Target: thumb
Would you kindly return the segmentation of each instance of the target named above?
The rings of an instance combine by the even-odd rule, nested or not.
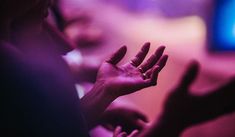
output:
[[[135,131],[131,132],[130,136],[129,134],[128,137],[136,137],[139,133],[139,131],[137,130],[133,130]]]
[[[126,46],[122,46],[119,50],[112,54],[110,58],[105,62],[107,62],[111,64],[115,65],[122,60],[122,59],[125,55],[127,50],[127,47]]]
[[[198,74],[199,68],[199,63],[196,61],[192,61],[189,65],[185,73],[184,73],[179,85],[180,88],[187,89],[189,88],[196,78]]]

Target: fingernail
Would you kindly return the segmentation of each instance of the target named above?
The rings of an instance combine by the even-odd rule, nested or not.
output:
[[[142,48],[142,50],[149,49],[150,47],[150,43],[148,41],[147,44],[146,42]]]

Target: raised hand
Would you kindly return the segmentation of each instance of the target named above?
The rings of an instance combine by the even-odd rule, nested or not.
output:
[[[101,116],[110,103],[120,96],[132,93],[143,88],[155,85],[157,80],[158,74],[165,65],[167,61],[168,57],[167,55],[162,56],[165,47],[159,47],[156,51],[145,63],[141,64],[148,52],[150,47],[150,43],[146,43],[142,48],[140,52],[129,62],[123,65],[119,66],[117,64],[124,56],[126,54],[127,48],[124,46],[112,55],[108,60],[103,63],[100,68],[98,73],[96,82],[95,82],[94,86],[89,93],[84,96],[81,100],[81,105],[83,109],[86,119],[88,122],[88,126],[91,128],[96,125],[98,120]]]
[[[190,65],[188,69],[184,75],[180,83],[173,91],[169,96],[166,101],[165,108],[163,114],[163,119],[166,119],[166,121],[171,122],[176,125],[182,129],[186,128],[190,126],[216,118],[220,116],[235,111],[235,78],[231,79],[228,83],[221,87],[212,91],[208,91],[208,95],[201,96],[191,95],[189,88],[195,79],[198,73],[199,67],[198,63],[195,62]]]
[[[110,95],[117,97],[135,92],[135,91],[151,86],[156,85],[158,74],[165,65],[167,61],[168,57],[167,55],[163,55],[163,54],[165,47],[161,47],[157,49],[155,53],[144,63],[142,63],[149,50],[150,46],[150,43],[146,43],[135,57],[129,62],[123,65],[119,66],[117,65],[121,60],[124,56],[126,54],[127,48],[124,46],[122,47],[110,57],[107,61],[102,64],[97,77],[97,83],[106,85],[106,89],[110,92]]]
[[[132,131],[136,129],[139,131],[140,131],[145,128],[148,121],[146,116],[140,112],[133,109],[131,109],[124,107],[119,107],[117,108],[113,108],[106,110],[102,116],[101,121],[100,123],[106,128],[112,131],[119,125],[120,126],[121,126],[123,131],[127,133],[131,133]]]

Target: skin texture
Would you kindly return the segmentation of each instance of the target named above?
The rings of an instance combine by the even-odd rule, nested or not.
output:
[[[117,65],[118,61],[119,63],[126,53],[127,48],[124,46],[117,51],[106,61],[102,64],[99,70],[96,82],[92,90],[80,100],[87,120],[89,124],[89,127],[93,127],[98,119],[99,119],[104,111],[112,101],[121,96],[129,94],[137,91],[144,88],[156,85],[157,78],[160,71],[165,65],[168,57],[167,55],[162,55],[165,47],[159,47],[154,54],[148,61],[142,64],[142,67],[148,68],[148,71],[146,68],[145,72],[141,72],[142,69],[137,68],[143,61],[148,52],[151,43],[146,43],[133,59],[129,62],[123,65]],[[146,76],[144,79],[143,75],[146,71]]]
[[[113,56],[101,65],[100,70],[98,73],[97,79],[97,83],[101,82],[102,83],[108,83],[107,87],[111,95],[116,97],[132,93],[138,90],[151,86],[155,86],[157,81],[157,76],[161,69],[165,66],[168,56],[166,55],[162,56],[164,49],[164,47],[160,47],[153,56],[154,56],[154,59],[150,58],[150,60],[144,63],[139,67],[138,67],[143,61],[148,52],[150,45],[150,43],[146,43],[135,57],[129,62],[123,65],[118,66],[117,63],[123,58],[125,54],[127,49],[125,46],[121,48],[115,53],[114,52]],[[147,78],[143,78],[143,73],[145,73],[148,74]],[[140,71],[144,69],[144,72]]]

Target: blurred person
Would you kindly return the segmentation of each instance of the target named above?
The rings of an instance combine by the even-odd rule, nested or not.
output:
[[[32,23],[31,18],[27,19],[27,15],[22,22],[18,20],[13,23],[18,25],[20,26],[14,26],[14,35],[16,36],[13,40],[15,44],[20,45],[24,45],[22,46],[29,44],[30,47],[31,44],[36,45],[33,43],[37,41],[38,45],[39,46],[45,44],[43,45],[48,45],[48,40],[51,47],[53,44],[55,48],[59,47],[59,52],[63,54],[70,49],[66,49],[66,47],[74,47],[69,45],[70,44],[64,37],[60,35],[60,33],[47,23],[43,23],[41,35],[33,36],[31,30],[29,31],[25,31],[29,28],[24,28],[26,26],[31,26],[29,25],[20,25],[18,24],[23,24],[26,22]],[[127,132],[131,129],[136,128],[141,129],[142,127],[143,126],[136,122],[141,119],[144,115],[139,112],[134,110],[130,110],[126,108],[116,108],[121,111],[130,112],[122,116],[122,113],[114,114],[116,113],[110,113],[116,110],[117,109],[113,108],[112,109],[104,113],[104,117],[103,115],[102,118],[103,120],[98,120],[103,123],[103,125],[108,122],[112,125],[112,122],[114,125],[114,121],[106,120],[105,119],[104,121],[106,115],[110,117],[113,115],[113,117],[116,116],[120,115],[120,119],[129,119],[129,122],[125,121],[118,121],[121,125],[128,124],[125,126],[129,129],[125,128]],[[80,70],[81,73],[77,74],[76,78],[78,77],[80,81],[84,79],[84,78],[88,79],[92,75],[91,72],[87,73],[90,70]],[[24,36],[31,37],[27,42],[32,42],[30,43],[25,43]],[[128,117],[134,114],[138,117]],[[46,27],[46,32],[44,32],[44,27]],[[47,38],[52,38],[52,42],[51,43],[50,39]],[[75,68],[78,69],[83,69],[81,68]],[[62,46],[57,46],[57,45],[61,45]],[[31,48],[29,47],[28,48],[27,50]],[[39,47],[41,48],[43,48],[44,47]],[[38,21],[33,21],[36,22]],[[47,31],[50,30],[52,31]],[[163,51],[158,51],[161,52]],[[83,75],[78,75],[81,74]],[[94,73],[93,76],[95,75]]]
[[[69,71],[66,71],[65,65],[62,61],[56,60],[54,52],[50,52],[50,54],[43,49],[44,47],[36,48],[39,41],[35,41],[35,43],[31,45],[14,45],[10,40],[10,31],[11,23],[16,19],[22,18],[24,20],[22,16],[26,15],[30,16],[34,19],[35,15],[41,17],[46,17],[47,11],[45,10],[38,12],[34,10],[49,6],[49,1],[44,1],[44,2],[36,0],[28,0],[18,2],[14,0],[1,1],[1,29],[1,44],[0,48],[1,56],[1,84],[0,88],[1,94],[1,104],[2,108],[1,119],[1,131],[2,136],[83,136],[88,136],[86,129],[83,123],[85,123],[80,111],[79,110],[79,103],[73,91],[73,87],[72,80],[69,76]],[[38,32],[41,28],[38,23],[36,29],[26,22],[22,22],[22,26],[28,27],[27,31],[32,30]],[[25,41],[29,39],[34,37],[25,37]],[[32,20],[36,22],[42,20]],[[32,33],[35,37],[37,34]],[[23,36],[31,36],[26,34]],[[57,69],[56,66],[62,68]]]
[[[84,54],[81,49],[85,48],[84,49],[89,52],[89,48],[96,46],[98,49],[104,41],[104,36],[101,30],[97,27],[92,24],[91,16],[84,12],[80,11],[76,11],[77,14],[71,19],[66,18],[61,7],[61,0],[54,0],[52,6],[51,4],[50,11],[49,18],[44,22],[43,27],[44,31],[49,34],[51,38],[55,41],[60,49],[64,50],[63,54],[66,61],[69,65],[73,73],[76,77],[76,79],[81,86],[88,82],[87,84],[94,83],[97,73],[99,67],[102,62],[103,61],[95,56]]]
[[[65,60],[68,64],[71,69],[71,70],[75,76],[77,82],[80,83],[86,82],[93,83],[95,82],[97,73],[99,67],[102,62],[102,60],[96,57],[91,56],[87,56],[81,53],[80,49],[78,48],[77,44],[76,44],[68,38],[61,32],[55,27],[50,24],[46,21],[43,24],[43,32],[46,33],[47,37],[50,37],[55,45],[56,48],[60,49],[61,53],[61,54]]]
[[[147,121],[143,114],[138,111],[125,107],[123,108],[117,107],[119,108],[111,107],[113,108],[107,110],[101,117],[103,117],[99,120],[99,124],[104,125],[107,129],[107,126],[109,130],[111,126],[113,127],[118,124],[123,125],[125,125],[123,129],[127,132],[129,132],[133,129],[137,129],[141,130],[144,126],[144,122],[148,122]],[[50,37],[53,39],[53,43],[50,42],[50,47],[53,44],[57,47],[57,45],[61,45],[62,46],[58,46],[60,50],[61,48],[62,54],[67,53],[65,52],[70,50],[68,49],[74,46],[69,42],[66,38],[61,35],[62,34],[52,26],[49,24],[44,22],[43,25],[42,31],[43,37],[48,36],[46,37]],[[76,73],[76,81],[81,82],[84,80],[93,82],[96,75],[91,72],[97,72],[95,71],[90,71],[87,66],[85,70],[85,67],[81,68],[81,66],[75,66],[74,68],[73,66],[74,71],[78,71],[81,73]],[[20,44],[20,43],[21,39],[24,41],[24,37],[20,38],[21,37],[16,37],[15,39],[14,37],[14,42]],[[20,35],[21,36],[25,36],[25,34],[23,34],[19,31],[20,32],[14,32],[16,36]],[[26,30],[24,28],[20,28],[21,26],[17,27],[15,27],[14,30]],[[162,52],[163,52],[163,48],[162,48],[155,53],[158,54]],[[117,115],[121,120],[113,120],[112,118],[116,117]],[[19,21],[16,21],[15,25],[16,24],[23,24]],[[119,110],[119,112],[128,112],[126,113],[117,113],[116,115],[117,110]],[[40,38],[39,41],[46,41],[42,38]],[[29,30],[29,35],[33,35],[32,34]],[[44,28],[46,28],[46,32],[44,32]],[[54,43],[54,40],[56,42],[56,46]],[[26,19],[22,20],[25,22]],[[25,31],[21,31],[24,33],[25,33]],[[68,48],[66,50],[66,47],[70,47]],[[131,117],[134,115],[136,117]],[[34,41],[31,42],[35,42],[35,39]],[[21,43],[21,44],[25,44],[23,43]],[[35,38],[30,38],[33,39]],[[44,43],[47,44],[49,43]],[[72,46],[69,45],[71,44]]]
[[[74,42],[78,48],[88,48],[92,46],[98,46],[104,42],[105,40],[104,35],[101,29],[93,24],[92,17],[92,15],[88,14],[88,13],[82,10],[76,10],[76,14],[71,16],[69,19],[65,17],[62,8],[61,10],[61,5],[62,1],[60,0],[55,0],[54,2],[53,0],[53,5],[51,6],[52,16],[54,17],[55,23],[58,29],[65,34],[66,34],[66,36]]]
[[[117,126],[119,124],[114,124]],[[126,125],[121,125],[124,126]],[[225,113],[224,111],[223,113]],[[190,12],[190,14],[191,14],[191,13]],[[182,15],[181,14],[181,16],[182,16]],[[212,116],[211,115],[211,117],[212,117]],[[112,128],[113,128],[113,127],[112,126]],[[124,131],[125,131],[125,130],[124,129]]]
[[[31,50],[30,45],[36,45],[35,41],[36,42],[37,41],[38,46],[43,45],[49,45],[53,47],[57,47],[57,43],[58,41],[60,42],[61,41],[59,35],[58,36],[51,33],[57,32],[54,30],[48,33],[51,34],[52,34],[52,38],[55,38],[56,41],[57,39],[56,43],[50,41],[50,36],[46,33],[44,31],[38,32],[38,35],[34,36],[31,30],[29,32],[28,30],[28,26],[32,26],[30,22],[34,22],[38,23],[38,21],[31,20],[33,19],[31,18],[27,18],[28,14],[24,19],[23,21],[17,20],[14,24],[18,25],[20,26],[14,26],[14,35],[16,36],[13,40],[15,44],[24,46],[25,45],[29,45],[26,50]],[[130,127],[131,128],[136,128],[140,129],[142,128],[137,121],[138,120],[143,120],[142,115],[144,114],[139,114],[141,113],[133,110],[130,110],[126,108],[117,108],[122,111],[128,112],[130,112],[122,116],[122,113],[119,113],[120,117],[120,119],[122,118],[127,120],[128,118],[129,122],[125,121],[123,124],[124,120],[120,121],[117,122],[123,125],[126,123],[130,124],[125,126],[129,128],[129,129],[125,128],[128,129],[125,131],[130,131]],[[112,111],[116,111],[115,110],[113,107],[112,110],[110,110],[104,113],[104,115],[103,117],[102,115],[102,119],[105,119],[104,116],[108,115],[107,116],[111,117],[112,115],[117,116],[118,114],[111,113]],[[158,55],[156,56],[159,60],[160,55],[161,56],[164,49],[162,47],[154,54]],[[104,123],[111,122],[108,124],[114,124],[114,121],[103,120],[99,120],[102,121]],[[132,114],[137,114],[137,117],[131,118],[128,116],[134,115]],[[149,49],[148,44],[144,47],[148,49],[142,49],[146,51],[145,52]],[[19,25],[19,24],[23,24],[25,23],[30,23],[30,25]],[[28,38],[31,37],[30,39],[26,41],[25,38],[26,35]],[[62,39],[62,44],[66,42],[66,40]],[[48,50],[48,47],[39,47],[42,48],[46,48],[45,50]],[[41,26],[42,31],[44,28],[43,27],[45,26]],[[45,51],[43,50],[42,50],[43,53]],[[90,75],[89,73],[87,76],[87,78],[89,74]],[[32,13],[31,11],[30,15]],[[26,27],[26,28],[23,27],[27,26]],[[52,49],[51,49],[49,50],[54,50]],[[45,25],[44,23],[42,24]],[[49,28],[48,31],[50,28],[49,26]],[[34,46],[33,49],[34,51]],[[82,76],[85,74],[81,75]]]
[[[129,62],[120,66],[116,65],[124,56],[127,49],[125,46],[121,48],[110,57],[107,61],[103,63],[98,74],[97,80],[94,86],[90,92],[80,100],[77,96],[74,86],[75,82],[71,73],[67,65],[61,57],[61,51],[56,48],[56,44],[53,44],[48,37],[45,37],[46,33],[42,33],[44,19],[47,15],[47,9],[51,2],[47,1],[35,0],[34,3],[27,5],[27,11],[24,4],[18,5],[17,8],[22,8],[17,13],[20,16],[15,17],[16,13],[11,14],[3,14],[6,18],[10,20],[7,25],[3,24],[0,28],[5,28],[4,32],[8,32],[11,28],[6,26],[13,24],[14,35],[10,39],[7,33],[2,33],[1,42],[1,93],[1,104],[3,108],[1,127],[5,132],[1,133],[8,136],[81,136],[83,137],[88,136],[88,129],[86,125],[86,120],[89,128],[95,124],[106,108],[113,100],[120,96],[132,93],[136,91],[156,84],[157,75],[164,66],[167,60],[167,55],[162,56],[164,48],[160,47],[154,55],[142,66],[148,68],[148,72],[143,74],[138,66],[142,63],[149,49],[150,44],[146,43],[138,54]],[[4,3],[9,8],[16,4],[16,1],[12,0],[8,3]],[[6,13],[8,11],[2,10]]]
[[[26,37],[30,38],[27,42],[31,41],[33,43],[35,42],[39,44],[37,45],[43,44],[41,45],[48,44],[52,49],[52,47],[57,50],[60,54],[64,56],[70,67],[74,75],[77,76],[76,79],[79,82],[87,81],[88,82],[94,82],[95,80],[98,69],[101,63],[101,61],[96,58],[92,58],[82,55],[78,49],[77,48],[78,46],[71,41],[61,32],[54,26],[49,23],[43,19],[43,22],[40,29],[41,33],[36,36],[33,36],[34,33],[29,33],[31,32],[38,31],[40,30],[33,30],[33,28],[31,24],[40,24],[41,21],[36,18],[37,16],[34,17],[34,14],[38,14],[33,12],[29,14],[28,15],[20,18],[21,19],[16,19],[13,24],[11,36],[11,41],[18,44],[22,43],[23,46],[24,44],[24,37]],[[72,57],[72,61],[69,55],[77,53],[76,54],[76,55]],[[48,11],[45,13],[47,17]],[[25,29],[30,29],[27,31],[25,31]],[[69,53],[74,50],[71,54]],[[43,41],[45,43],[40,43]],[[30,18],[31,20],[27,19]],[[67,60],[70,59],[69,61]],[[85,73],[86,75],[83,74]]]
[[[74,82],[67,66],[60,57],[60,55],[54,48],[46,47],[48,43],[45,45],[40,45],[45,41],[35,41],[41,43],[34,43],[34,37],[40,35],[41,25],[32,26],[31,18],[24,17],[23,24],[28,24],[25,19],[30,19],[30,25],[22,25],[29,28],[21,28],[22,36],[27,36],[32,39],[24,41],[23,39],[14,44],[6,43],[8,38],[7,33],[2,33],[1,40],[1,60],[2,64],[1,73],[1,89],[3,110],[1,127],[7,129],[5,132],[14,136],[32,136],[36,134],[38,136],[88,136],[83,117],[79,108],[79,100],[76,95],[74,87]],[[158,72],[163,68],[167,60],[167,56],[162,57],[163,47],[159,48],[156,53],[146,62],[140,65],[144,59],[149,49],[149,43],[146,43],[138,54],[129,62],[120,66],[115,65],[123,58],[126,52],[126,47],[122,47],[116,52],[105,62],[102,65],[98,75],[97,81],[92,91],[81,100],[82,107],[90,128],[96,123],[98,118],[109,104],[117,97],[131,93],[148,86],[155,85]],[[204,98],[194,97],[188,94],[188,88],[194,79],[197,72],[197,65],[192,65],[182,81],[169,98],[166,103],[165,109],[160,121],[157,121],[151,128],[147,129],[138,136],[175,136],[180,134],[187,127],[203,121],[208,120],[233,111],[234,110],[233,101],[234,80]],[[198,105],[203,109],[195,110],[201,114],[196,116],[195,113],[189,113],[188,109],[195,105]],[[212,109],[206,109],[200,106],[204,101],[208,101]],[[219,109],[213,106],[217,99],[222,99]],[[48,6],[47,3],[36,2],[35,6],[40,8],[44,4]],[[190,103],[181,103],[183,96]],[[33,29],[36,34],[29,35],[27,31],[32,32]],[[132,131],[131,136],[137,135],[137,131]],[[7,28],[5,24],[9,23],[2,23],[1,28]],[[7,32],[10,31],[6,29],[1,32]],[[34,13],[29,8],[30,14]],[[33,11],[36,9],[33,4]],[[119,134],[120,129],[115,133]],[[9,129],[11,129],[11,133],[8,133]],[[9,16],[7,18],[3,20],[8,20]],[[213,111],[214,115],[210,115]]]
[[[53,1],[53,5],[52,5],[51,9],[55,18],[55,21],[58,27],[62,32],[65,31],[68,36],[78,45],[78,48],[88,48],[93,45],[102,44],[99,42],[92,42],[94,41],[90,34],[97,31],[94,27],[90,27],[92,22],[91,15],[86,14],[85,12],[75,16],[69,20],[65,18],[62,11],[60,7],[61,0]],[[107,110],[102,115],[98,123],[108,130],[113,131],[117,125],[121,125],[124,131],[128,133],[135,129],[142,130],[145,126],[148,121],[146,116],[142,113],[134,109],[128,107],[122,106],[122,107],[115,105],[119,102],[116,102],[111,104]],[[69,53],[65,56],[66,61],[69,63],[71,68],[75,74],[78,79],[78,88],[80,96],[87,94],[91,87],[92,83],[86,83],[89,82],[94,82],[96,75],[96,73],[94,65],[88,63],[84,64],[83,62],[93,62],[95,61],[90,61],[86,59],[86,55],[84,58],[81,54],[77,48],[76,50]],[[72,37],[70,33],[71,28],[74,32],[74,29],[78,30],[81,29],[79,34]],[[95,37],[95,39],[101,39],[98,41],[103,41],[101,37]],[[82,69],[82,65],[88,66]],[[52,25],[49,29],[54,27]],[[96,132],[92,133],[96,135]],[[84,61],[79,61],[82,59]],[[94,71],[89,71],[92,69]],[[87,31],[92,30],[94,31]]]

